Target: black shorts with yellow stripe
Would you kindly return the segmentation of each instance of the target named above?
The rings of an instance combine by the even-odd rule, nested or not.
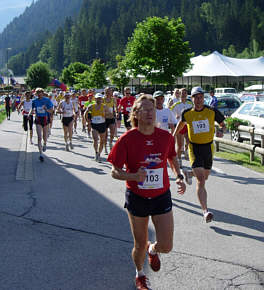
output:
[[[191,165],[192,168],[196,168],[201,167],[209,170],[212,168],[213,158],[214,147],[212,142],[204,144],[199,144],[189,142],[189,157]]]

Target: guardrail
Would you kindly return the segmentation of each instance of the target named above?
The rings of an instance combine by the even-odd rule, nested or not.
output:
[[[230,140],[217,137],[213,137],[216,145],[216,151],[218,152],[220,151],[220,147],[219,145],[220,143],[239,148],[246,150],[250,152],[250,161],[254,160],[255,153],[257,153],[261,155],[261,165],[264,165],[264,130],[262,129],[257,129],[253,127],[245,126],[242,125],[238,126],[237,131],[249,133],[250,137],[250,144],[242,143],[235,141]],[[260,147],[255,144],[255,135],[260,135],[261,137],[261,142]],[[217,127],[216,130],[217,132]]]

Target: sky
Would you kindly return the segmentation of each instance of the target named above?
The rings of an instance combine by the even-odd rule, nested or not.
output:
[[[13,18],[18,16],[24,12],[25,8],[31,4],[32,2],[32,0],[0,0],[0,34],[6,26],[8,24],[13,20]]]

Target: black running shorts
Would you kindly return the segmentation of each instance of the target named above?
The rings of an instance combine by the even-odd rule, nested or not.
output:
[[[169,190],[155,198],[144,198],[134,193],[130,190],[126,188],[126,199],[124,207],[125,208],[134,216],[140,217],[144,217],[158,215],[167,213],[171,211],[172,207],[171,193],[170,190]]]
[[[69,125],[73,120],[73,116],[71,117],[63,117],[62,120],[63,126],[64,126],[68,127]]]
[[[131,128],[131,123],[127,120],[129,119],[129,115],[128,114],[124,114],[124,123],[126,128]]]
[[[102,134],[106,132],[106,123],[104,122],[105,123],[95,124],[91,123],[92,130],[93,129],[95,130],[98,131],[99,134]]]
[[[107,118],[105,119],[106,127],[107,128],[109,128],[110,125],[115,124],[115,118]]]
[[[41,125],[43,127],[47,126],[49,123],[49,121],[48,116],[40,117],[41,116],[36,116],[35,123],[37,125]]]
[[[23,125],[24,131],[28,131],[28,124],[29,126],[30,131],[32,131],[33,125],[33,116],[31,115],[24,115],[23,118]]]
[[[192,168],[196,168],[201,167],[205,169],[209,170],[212,168],[213,158],[213,143],[202,144],[198,144],[190,143],[189,146],[189,155],[190,161]]]

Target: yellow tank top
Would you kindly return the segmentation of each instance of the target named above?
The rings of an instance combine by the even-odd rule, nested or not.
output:
[[[114,103],[115,105],[114,100],[112,97],[110,102],[105,101],[107,100],[105,98],[103,102],[108,108],[114,108]]]
[[[193,108],[185,110],[184,112],[182,118],[183,116],[183,121],[187,122],[188,131],[188,135],[190,142],[198,144],[204,144],[209,143],[213,141],[214,135],[215,111],[210,108],[206,106],[205,106],[203,110],[198,112],[199,111],[195,111]]]
[[[102,103],[99,109],[97,110],[96,111],[96,106],[98,105],[94,104],[92,106],[91,117],[92,115],[92,123],[96,124],[105,122],[105,115],[104,106]]]

